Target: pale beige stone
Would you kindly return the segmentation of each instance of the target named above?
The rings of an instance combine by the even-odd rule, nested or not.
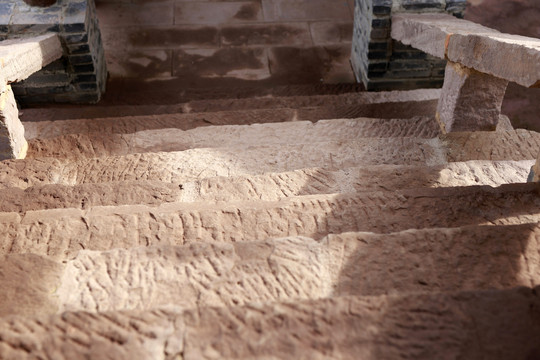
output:
[[[448,40],[455,34],[466,34],[475,33],[480,35],[495,34],[501,34],[497,31],[469,21],[458,19],[450,15],[444,14],[425,14],[397,14],[392,17],[392,27],[391,34],[392,38],[406,44],[421,50],[431,55],[441,58],[445,58],[447,52]]]
[[[9,83],[24,80],[32,74],[51,62],[61,57],[63,52],[58,35],[51,33],[34,37],[8,40],[0,42],[0,72],[5,80]]]
[[[441,357],[475,359],[532,359],[538,352],[538,341],[540,326],[536,313],[539,306],[538,289],[520,288],[508,290],[475,291],[440,293],[414,293],[395,296],[360,297],[348,296],[326,299],[264,304],[252,303],[244,306],[222,307],[204,307],[187,310],[177,309],[94,313],[68,312],[58,316],[14,317],[0,319],[0,356],[4,359],[30,359],[39,358],[60,360],[97,359],[111,358],[118,359],[268,359],[272,358],[347,359],[432,359]]]
[[[439,135],[439,127],[433,118],[415,117],[410,119],[373,119],[367,118],[322,120],[315,123],[308,121],[302,121],[245,125],[223,125],[218,128],[214,126],[201,127],[185,131],[180,129],[162,129],[141,131],[130,134],[110,134],[98,133],[65,135],[49,139],[31,140],[29,157],[35,158],[52,156],[58,158],[79,158],[167,151],[178,151],[199,148],[216,148],[262,146],[280,146],[290,144],[309,144],[333,141],[351,141],[363,138],[394,138],[405,137],[430,139]]]
[[[60,260],[73,258],[83,249],[100,251],[143,246],[164,245],[179,245],[203,242],[234,242],[260,240],[276,237],[304,236],[319,240],[329,234],[353,231],[373,231],[384,233],[433,227],[456,227],[481,224],[488,225],[517,224],[540,221],[538,210],[540,206],[535,184],[509,184],[494,189],[489,187],[428,188],[397,191],[377,191],[354,194],[324,194],[294,197],[273,201],[233,201],[225,203],[167,203],[157,207],[139,205],[95,207],[85,211],[77,209],[30,211],[20,220],[13,218],[0,224],[1,243],[0,253],[33,253]],[[417,216],[429,210],[429,216]]]
[[[4,91],[0,93],[0,160],[19,158],[25,158],[28,146],[24,136],[24,128],[18,117],[18,111],[16,102],[10,85],[4,86]]]
[[[508,81],[488,75],[466,67],[458,63],[454,63],[449,61],[446,66],[444,83],[437,111],[437,117],[443,132],[468,131],[486,131],[495,130],[499,122],[501,108]]]
[[[507,34],[503,34],[495,30],[445,14],[399,14],[392,17],[392,37],[395,39],[438,57],[447,59],[484,73],[529,87],[538,86],[540,82],[540,39]]]
[[[451,36],[448,43],[447,56],[449,60],[460,63],[484,73],[500,78],[515,82],[526,87],[540,87],[540,39],[506,34],[473,34],[456,34]]]

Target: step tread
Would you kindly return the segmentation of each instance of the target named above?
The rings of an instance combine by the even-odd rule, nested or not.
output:
[[[62,208],[77,208],[86,209],[93,206],[141,204],[154,205],[170,202],[215,202],[249,200],[277,201],[282,198],[305,195],[361,192],[400,189],[480,185],[497,186],[510,183],[524,183],[535,160],[491,162],[487,161],[473,161],[435,166],[416,166],[382,165],[346,168],[338,170],[330,170],[322,168],[311,168],[279,173],[230,177],[213,177],[181,183],[170,183],[154,180],[147,180],[82,184],[74,185],[50,184],[31,186],[25,189],[9,187],[0,190],[0,212],[25,212],[31,210]]]
[[[162,246],[104,251],[81,251],[64,265],[26,254],[6,256],[0,266],[3,275],[0,279],[0,285],[7,294],[17,293],[17,297],[4,299],[2,316],[13,314],[61,313],[65,311],[93,311],[140,310],[172,305],[184,308],[243,305],[250,302],[264,303],[352,295],[373,295],[511,288],[518,286],[533,286],[540,282],[540,228],[537,223],[509,226],[475,226],[413,230],[387,234],[353,233],[330,235],[318,241],[304,237],[295,237],[233,243],[194,243],[183,246]],[[26,291],[22,294],[15,289],[22,286]],[[47,279],[38,284],[35,279]]]
[[[365,105],[387,103],[412,102],[424,102],[436,100],[440,97],[440,89],[420,89],[407,91],[371,92],[352,92],[340,94],[289,96],[272,96],[240,98],[193,100],[188,102],[168,105],[123,105],[101,106],[68,106],[45,108],[24,109],[21,117],[21,121],[44,121],[117,117],[148,115],[159,115],[181,113],[191,113],[257,109],[296,108],[302,107],[329,106]]]
[[[48,139],[34,139],[29,141],[28,158],[48,157],[76,159],[86,157],[98,157],[136,153],[168,151],[179,151],[196,148],[207,148],[272,145],[301,144],[334,141],[349,141],[361,138],[383,138],[400,137],[433,138],[439,135],[440,129],[434,118],[416,117],[409,119],[371,119],[367,118],[324,120],[314,123],[307,121],[245,125],[230,125],[201,127],[189,130],[169,129],[146,130],[130,134],[106,134],[99,132],[88,134],[70,134]]]
[[[365,105],[359,104],[336,106],[327,105],[296,108],[259,109],[237,110],[226,110],[215,112],[187,113],[177,113],[158,115],[146,115],[119,117],[31,122],[27,121],[23,123],[27,139],[40,138],[48,138],[73,133],[101,132],[106,133],[132,133],[137,131],[168,128],[177,128],[186,130],[198,127],[213,125],[244,125],[260,123],[271,123],[288,122],[301,120],[314,121],[326,119],[353,118],[365,117],[390,119],[397,118],[408,118],[416,116],[433,116],[436,110],[437,100],[421,102],[403,102]]]
[[[447,163],[438,139],[399,138],[363,138],[352,141],[332,141],[309,144],[291,144],[276,146],[270,145],[221,148],[201,148],[175,152],[146,153],[83,159],[72,161],[65,159],[45,158],[4,161],[0,163],[0,186],[25,188],[29,186],[50,183],[56,183],[68,185],[120,181],[157,180],[178,183],[216,176],[232,176],[261,174],[269,172],[280,172],[312,167],[324,167],[331,170],[346,167],[382,164],[417,165],[434,165]]]
[[[539,289],[519,288],[518,289],[424,294],[409,294],[397,296],[360,297],[351,296],[289,303],[253,304],[230,307],[206,307],[183,311],[179,309],[95,313],[69,312],[54,316],[43,315],[30,318],[12,317],[0,319],[0,356],[5,359],[44,358],[67,359],[81,359],[90,357],[141,358],[181,357],[186,359],[239,358],[263,359],[268,357],[285,358],[326,358],[355,359],[360,354],[367,359],[432,359],[444,354],[450,358],[526,359],[537,355],[540,324],[536,309],[540,307]]]
[[[292,236],[306,236],[318,240],[329,234],[357,231],[388,233],[405,230],[438,227],[457,227],[471,225],[498,225],[540,222],[540,201],[538,197],[536,184],[511,184],[495,188],[478,186],[453,188],[419,189],[351,194],[330,194],[293,197],[276,201],[246,201],[223,203],[169,203],[154,207],[142,205],[133,205],[94,207],[87,210],[75,209],[61,209],[29,211],[21,215],[17,213],[0,213],[0,232],[3,236],[0,252],[4,254],[15,253],[33,253],[57,259],[73,258],[81,249],[102,250],[157,245],[179,245],[195,242],[232,242]]]

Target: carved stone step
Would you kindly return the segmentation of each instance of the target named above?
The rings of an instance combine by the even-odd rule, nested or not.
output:
[[[43,315],[30,318],[14,317],[0,319],[0,356],[5,359],[53,358],[58,359],[82,359],[90,357],[104,358],[108,357],[137,359],[182,357],[187,359],[240,358],[264,359],[269,357],[286,358],[328,358],[355,359],[360,355],[365,359],[407,359],[434,359],[442,354],[454,358],[461,357],[469,359],[531,359],[538,355],[538,339],[540,335],[540,321],[536,311],[540,306],[539,289],[519,288],[518,289],[422,294],[407,294],[395,296],[359,297],[352,296],[287,303],[255,304],[229,307],[206,307],[183,311],[179,309],[95,313],[69,312],[54,316]]]
[[[238,146],[226,148],[207,148],[195,149],[178,152],[136,154],[70,161],[65,159],[45,158],[0,162],[0,188],[13,187],[26,188],[31,186],[51,183],[69,185],[121,181],[156,180],[179,183],[215,176],[231,176],[263,174],[269,172],[281,172],[313,167],[323,167],[330,170],[335,170],[348,167],[383,164],[419,165],[437,165],[446,163],[445,156],[438,139],[396,138],[377,139],[365,138],[352,141],[336,141],[307,144],[300,144],[249,146]]]
[[[367,105],[357,104],[337,106],[326,105],[322,106],[295,108],[256,109],[196,113],[177,113],[161,115],[135,116],[89,119],[33,122],[24,122],[26,139],[41,138],[48,138],[68,134],[73,134],[93,132],[112,133],[132,133],[137,131],[168,128],[179,128],[185,130],[203,126],[216,125],[246,125],[260,123],[269,123],[286,122],[302,120],[315,121],[325,119],[369,117],[376,118],[408,118],[418,116],[434,116],[436,108],[436,101],[429,101],[428,103],[408,102],[402,102],[380,105]]]
[[[306,237],[295,237],[252,242],[228,243],[195,243],[183,246],[158,246],[125,250],[99,251],[82,251],[65,265],[27,254],[7,255],[0,266],[3,275],[0,279],[0,285],[6,294],[18,294],[16,297],[5,296],[0,316],[19,314],[23,315],[69,311],[83,311],[139,310],[167,306],[187,307],[243,305],[250,302],[262,303],[354,295],[377,295],[422,292],[473,290],[530,286],[540,283],[540,229],[537,223],[511,226],[472,226],[460,228],[413,230],[390,234],[350,233],[328,236],[318,242]]]
[[[0,213],[1,253],[32,253],[49,256],[54,259],[73,258],[81,250],[103,250],[158,245],[179,245],[201,241],[233,242],[291,236],[306,236],[318,240],[329,234],[353,231],[367,231],[381,233],[436,227],[457,227],[469,225],[496,225],[530,223],[540,221],[540,202],[535,184],[511,184],[496,188],[482,187],[443,188],[344,194],[314,195],[289,198],[274,202],[264,201],[244,201],[224,203],[169,203],[156,207],[137,205],[94,207],[88,210],[68,209],[29,211],[21,215],[14,213]]]
[[[326,107],[335,111],[340,111],[335,108],[343,108],[357,105],[359,110],[367,112],[363,116],[370,116],[370,112],[380,113],[384,116],[389,116],[399,110],[410,109],[413,114],[415,109],[420,112],[424,108],[429,108],[433,110],[429,115],[433,115],[436,108],[436,104],[441,91],[437,89],[420,89],[409,91],[369,92],[349,92],[340,94],[316,95],[311,94],[295,95],[294,91],[290,94],[281,94],[258,97],[256,93],[246,98],[225,98],[213,99],[207,96],[203,96],[203,100],[194,100],[183,103],[167,105],[142,105],[138,104],[107,106],[87,106],[48,108],[25,109],[21,120],[29,122],[40,121],[124,117],[148,115],[162,115],[169,114],[215,112],[288,108],[292,109],[316,107],[322,109]]]
[[[31,210],[62,208],[76,208],[87,209],[92,206],[115,205],[157,205],[170,202],[212,202],[250,200],[276,201],[283,198],[304,195],[363,192],[397,189],[482,185],[497,186],[510,183],[526,182],[529,170],[535,161],[503,161],[499,162],[481,161],[468,161],[428,167],[422,166],[380,165],[330,170],[319,168],[302,169],[288,172],[231,177],[214,177],[182,183],[171,183],[147,180],[80,184],[72,186],[57,184],[36,185],[23,189],[10,187],[0,190],[0,212],[25,212]]]
[[[313,123],[308,121],[246,125],[230,125],[202,127],[185,131],[178,129],[165,129],[141,131],[130,134],[110,134],[99,132],[88,134],[77,134],[61,136],[49,139],[35,139],[30,141],[29,158],[43,157],[68,158],[75,159],[87,157],[98,157],[162,151],[178,151],[195,148],[242,147],[269,145],[279,146],[289,144],[310,144],[320,142],[357,140],[364,137],[381,138],[400,137],[433,138],[439,134],[439,128],[434,118],[417,117],[410,119],[372,119],[366,118],[352,119],[323,120]]]

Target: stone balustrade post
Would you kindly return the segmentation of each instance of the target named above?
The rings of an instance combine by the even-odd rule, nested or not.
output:
[[[11,40],[0,42],[0,160],[19,158],[25,158],[27,149],[27,143],[24,136],[24,128],[18,117],[18,109],[10,83],[23,80],[46,65],[62,56],[62,47],[57,34],[47,34],[36,37]]]

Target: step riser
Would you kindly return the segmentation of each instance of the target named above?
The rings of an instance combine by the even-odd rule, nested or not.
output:
[[[249,146],[299,144],[334,141],[353,141],[363,137],[370,138],[389,138],[396,137],[433,138],[439,135],[439,127],[433,118],[414,118],[401,120],[364,119],[320,121],[314,124],[310,122],[297,122],[274,124],[260,124],[248,126],[239,126],[203,127],[187,131],[176,129],[148,130],[131,134],[102,134],[104,133],[66,135],[51,139],[35,139],[31,141],[28,156],[30,158],[53,156],[57,158],[78,158],[123,155],[127,154],[166,151],[181,151],[186,149]]]
[[[206,241],[231,242],[292,236],[306,236],[318,240],[329,234],[353,231],[367,231],[384,233],[433,227],[456,227],[481,224],[495,225],[516,224],[540,221],[540,201],[534,186],[504,186],[496,190],[460,188],[440,189],[430,195],[429,190],[351,195],[318,195],[288,199],[277,202],[257,202],[222,204],[194,204],[172,203],[156,208],[142,206],[98,207],[88,210],[64,209],[27,212],[22,219],[17,213],[2,213],[0,226],[2,237],[1,253],[22,253],[27,252],[49,256],[56,259],[73,258],[81,249],[102,250],[157,245],[181,245],[187,243]]]
[[[280,304],[253,305],[227,308],[206,308],[183,311],[173,310],[92,314],[67,312],[59,316],[25,319],[18,317],[0,320],[0,356],[5,359],[46,358],[66,358],[62,354],[76,354],[69,358],[149,358],[176,357],[204,359],[217,358],[328,358],[353,359],[359,356],[366,359],[397,358],[436,359],[443,353],[450,358],[488,359],[532,358],[537,354],[540,323],[536,314],[540,304],[537,292],[529,289],[516,290],[413,295],[394,297],[364,298],[350,297]]]
[[[205,113],[155,115],[141,116],[130,116],[115,118],[106,118],[71,120],[31,122],[24,122],[26,139],[32,139],[36,138],[45,139],[70,134],[98,132],[104,133],[121,134],[133,133],[139,131],[169,128],[175,128],[186,130],[212,125],[248,125],[253,124],[319,120],[347,118],[351,119],[363,117],[393,119],[401,119],[422,116],[430,117],[434,116],[436,108],[436,102],[432,101],[426,104],[420,103],[399,103],[380,105],[352,105],[333,108],[329,107],[313,107],[294,109],[290,108],[215,112]]]
[[[395,108],[396,112],[400,107],[399,103],[415,104],[415,111],[428,111],[422,108],[428,108],[433,110],[430,115],[434,114],[440,91],[436,89],[421,89],[410,91],[374,92],[357,92],[334,95],[293,96],[275,97],[271,96],[255,98],[251,97],[246,99],[241,98],[212,100],[195,100],[188,103],[169,105],[129,105],[94,107],[77,106],[73,108],[39,109],[25,109],[22,115],[22,120],[31,121],[67,120],[71,119],[136,116],[143,115],[161,115],[168,114],[230,111],[238,111],[254,109],[267,109],[321,107],[329,107],[340,108],[355,105],[362,105],[367,108],[376,109],[381,113],[381,108],[391,109]]]
[[[447,148],[448,161],[487,160],[514,160],[537,159],[540,153],[540,133],[519,129],[515,131],[501,132],[476,132],[450,133],[441,137]]]
[[[72,162],[50,158],[0,162],[0,186],[26,188],[31,186],[55,183],[66,185],[123,181],[155,180],[179,183],[217,176],[237,176],[289,171],[305,168],[322,167],[333,170],[349,167],[381,164],[412,165],[436,165],[446,163],[445,158],[437,139],[392,138],[388,139],[362,139],[351,142],[335,142],[293,145],[200,149],[196,149],[179,152],[136,154],[119,157],[108,157],[83,160]]]
[[[194,244],[182,247],[165,246],[103,252],[83,251],[63,269],[61,265],[25,255],[12,255],[0,266],[4,273],[13,273],[11,263],[16,263],[19,275],[15,284],[12,276],[1,279],[0,284],[6,293],[26,283],[28,301],[5,301],[17,306],[0,315],[73,311],[141,310],[170,305],[183,307],[243,305],[250,302],[265,303],[276,301],[289,301],[351,295],[377,295],[432,291],[457,291],[532,286],[540,282],[540,256],[537,250],[540,243],[540,227],[528,224],[518,226],[468,227],[460,229],[438,229],[409,231],[385,235],[366,233],[351,233],[339,235],[330,235],[319,242],[303,237],[231,244]],[[40,278],[49,279],[44,286],[36,288],[34,283]],[[41,261],[39,271],[34,266]],[[34,304],[41,299],[41,307]],[[31,307],[20,306],[30,303]]]
[[[0,212],[24,212],[32,210],[63,208],[78,208],[85,209],[95,206],[144,204],[153,205],[170,202],[204,202],[253,200],[276,201],[288,197],[307,195],[366,192],[383,190],[461,186],[471,186],[479,183],[491,186],[497,186],[514,182],[525,182],[534,161],[508,162],[487,162],[475,161],[462,163],[450,163],[444,166],[427,167],[379,166],[346,169],[334,171],[318,168],[250,176],[209,178],[194,182],[178,183],[167,183],[156,181],[120,182],[96,184],[84,184],[72,186],[54,184],[30,187],[25,190],[17,188],[7,188],[0,191]]]

